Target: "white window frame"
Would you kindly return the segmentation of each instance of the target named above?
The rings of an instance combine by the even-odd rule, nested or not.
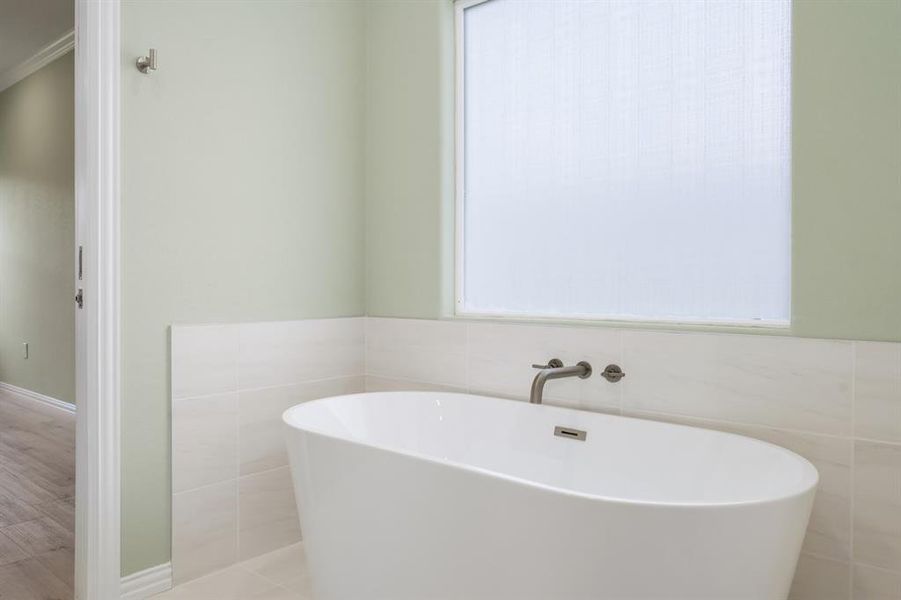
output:
[[[455,0],[454,7],[455,108],[454,113],[455,146],[454,153],[454,178],[455,186],[454,199],[455,205],[454,264],[455,314],[459,316],[491,316],[484,313],[466,312],[464,305],[464,208],[465,182],[464,175],[465,153],[465,98],[464,83],[465,79],[464,26],[464,10],[492,0]],[[499,314],[494,316],[502,317],[505,315]]]
[[[559,322],[564,321],[579,321],[625,323],[648,325],[681,325],[721,326],[728,328],[747,328],[776,330],[783,333],[791,328],[792,314],[790,307],[788,320],[690,318],[686,317],[668,317],[638,318],[627,316],[572,313],[564,315],[517,313],[503,311],[467,310],[464,303],[464,275],[465,253],[464,235],[465,209],[465,43],[464,10],[493,0],[454,0],[454,73],[455,93],[454,116],[454,186],[454,316],[465,318],[481,318]],[[792,290],[789,286],[789,306],[792,307]]]

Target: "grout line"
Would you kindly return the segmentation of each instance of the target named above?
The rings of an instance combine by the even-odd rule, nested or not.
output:
[[[232,394],[238,394],[240,390],[236,389],[230,389],[226,390],[204,394],[200,394],[189,396],[172,397],[171,402],[173,406],[177,403],[180,402],[196,400],[204,400],[219,396],[224,396]]]
[[[828,556],[823,554],[806,550],[802,550],[801,554],[813,557],[818,559],[823,560],[844,564],[851,564],[853,561],[841,559],[833,557]]]
[[[175,585],[165,592],[166,593],[183,590],[195,584],[221,575],[225,572],[241,565],[238,562],[219,568],[211,572],[203,574]],[[156,593],[155,595],[150,598],[156,597]]]
[[[822,561],[826,561],[840,565],[846,566],[848,570],[849,582],[849,586],[846,597],[850,600],[853,600],[853,584],[854,564],[853,560],[843,560],[830,557],[815,552],[803,551],[802,550],[801,555],[805,555]],[[795,575],[796,578],[797,573]]]
[[[244,475],[238,475],[237,479],[241,479],[254,476],[271,473],[278,470],[283,469],[290,468],[290,466],[287,462],[286,464],[271,468],[260,471],[256,471],[252,473],[242,474]]]
[[[241,542],[240,527],[241,519],[240,492],[241,444],[241,437],[240,433],[241,427],[241,396],[239,392],[235,400],[236,404],[234,428],[236,449],[235,460],[235,550],[235,559],[239,561],[241,554]]]
[[[450,388],[456,390],[469,391],[469,387],[465,382],[462,387],[458,385],[437,380],[433,381],[428,381],[420,379],[412,379],[403,377],[373,373],[365,375],[369,377],[397,381],[408,383],[415,383],[433,386],[440,386]],[[439,390],[429,390],[432,391],[441,391]]]
[[[464,391],[468,393],[472,393],[471,369],[472,339],[472,330],[471,323],[465,322],[463,323],[464,331]]]
[[[855,441],[865,442],[871,444],[883,445],[895,447],[901,447],[901,441],[889,441],[870,438],[862,437],[856,437],[852,438]]]
[[[236,388],[239,392],[241,389],[241,382],[240,377],[241,371],[242,341],[244,330],[245,328],[240,325],[236,327],[235,337],[234,358],[234,377]]]
[[[241,377],[242,351],[246,334],[246,327],[238,324],[236,331],[234,375],[237,389],[235,417],[234,425],[236,450],[235,459],[235,477],[234,481],[235,489],[235,560],[239,563],[241,554],[241,542],[240,527],[241,519],[240,496],[240,475],[242,450],[240,433],[241,427],[241,410],[242,404],[241,391]]]
[[[851,345],[851,432],[852,438],[851,443],[850,454],[849,527],[849,558],[851,565],[849,572],[849,583],[848,598],[854,599],[855,577],[853,565],[855,551],[855,504],[856,482],[856,442],[857,426],[856,422],[857,394],[857,356],[858,342],[853,341]]]
[[[864,567],[882,572],[888,574],[897,575],[901,575],[901,571],[881,566],[874,565],[870,564],[860,561],[851,561],[852,567],[855,565],[859,565]]]
[[[631,410],[621,415],[626,417],[641,418],[646,415],[665,417],[672,417],[688,421],[715,423],[743,427],[772,430],[774,431],[806,436],[811,436],[827,438],[834,440],[850,441],[852,442],[856,439],[852,437],[806,430],[802,430],[769,425],[744,421],[736,421],[706,417],[693,416],[680,413],[672,413],[660,411],[646,410]]]
[[[288,388],[303,385],[328,382],[354,378],[364,376],[364,374],[357,373],[353,374],[336,375],[328,377],[295,381],[295,382],[272,385],[240,389],[238,391],[239,393],[244,392],[251,392],[267,390],[272,390],[282,388]]]
[[[362,346],[363,358],[363,373],[362,375],[364,378],[369,375],[369,316],[363,318],[363,342]],[[365,388],[365,380],[364,382],[364,390]]]
[[[294,387],[303,385],[321,383],[363,377],[365,374],[349,374],[322,378],[296,381],[296,382],[249,388],[234,389],[211,393],[180,397],[172,399],[173,404],[179,402],[208,399],[212,397],[252,392]]]
[[[237,563],[236,566],[248,573],[249,573],[279,588],[287,591],[291,591],[287,586],[264,575],[246,566],[246,563],[252,560],[256,560],[273,553],[277,552],[283,548],[279,548],[265,554]]]
[[[196,487],[178,491],[173,491],[172,497],[179,496],[184,494],[191,493],[196,491],[205,490],[214,486],[226,484],[232,482],[236,482],[238,478],[230,478],[226,479],[201,485]]]
[[[234,482],[235,489],[235,514],[236,514],[234,526],[235,526],[235,561],[233,565],[240,563],[240,502],[239,498],[240,492],[239,480],[235,478]]]
[[[625,333],[622,329],[618,330],[619,342],[619,359],[618,364],[622,366],[625,362]],[[628,385],[628,381],[624,378],[618,392],[619,396],[619,413],[621,417],[625,414],[625,386]]]

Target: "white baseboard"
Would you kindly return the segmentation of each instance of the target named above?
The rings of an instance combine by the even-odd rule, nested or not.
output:
[[[76,411],[76,407],[74,404],[67,402],[26,389],[3,382],[0,382],[0,389],[10,392],[24,398],[67,412],[74,414]]]
[[[172,572],[171,563],[164,563],[127,576],[121,579],[121,588],[120,599],[125,600],[142,600],[172,588]]]

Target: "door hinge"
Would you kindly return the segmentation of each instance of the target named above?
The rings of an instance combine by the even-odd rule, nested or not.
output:
[[[75,297],[75,300],[79,309],[83,309],[83,289],[79,288],[77,293]]]

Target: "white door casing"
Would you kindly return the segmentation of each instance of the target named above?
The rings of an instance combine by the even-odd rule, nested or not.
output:
[[[83,290],[83,307],[76,309],[76,400],[77,404],[75,596],[79,600],[107,600],[119,597],[120,575],[120,367],[119,167],[120,154],[120,4],[119,0],[76,0],[75,115],[75,138],[76,258],[79,245],[82,249],[82,278],[78,279],[76,262],[76,289]]]

